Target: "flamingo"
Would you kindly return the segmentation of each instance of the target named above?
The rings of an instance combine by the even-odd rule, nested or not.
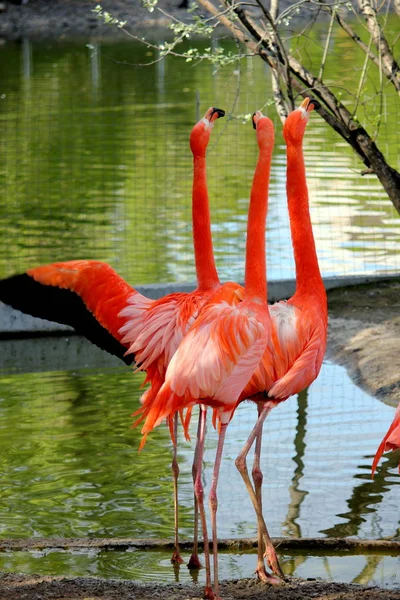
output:
[[[209,499],[212,529],[214,565],[213,586],[211,580],[208,551],[205,538],[206,585],[205,598],[218,598],[218,557],[216,520],[217,508],[217,486],[226,429],[237,404],[241,392],[256,369],[269,344],[271,320],[267,304],[267,292],[265,246],[265,229],[268,201],[268,188],[274,137],[274,128],[271,120],[258,111],[253,116],[253,124],[256,130],[259,153],[250,196],[246,246],[245,281],[243,301],[235,306],[231,305],[224,285],[219,289],[211,300],[204,306],[196,320],[183,339],[168,366],[164,383],[150,406],[144,408],[145,421],[141,432],[146,435],[163,420],[178,411],[199,404],[209,405],[214,408],[220,423],[220,428]],[[203,523],[205,523],[202,486],[200,474],[203,446],[201,442],[197,458],[198,464],[195,491]]]
[[[391,450],[393,451],[400,448],[400,403],[396,409],[393,421],[379,446],[373,461],[372,468],[372,478],[374,478],[375,471],[378,463],[383,453]],[[400,460],[399,462],[399,474],[400,472]]]
[[[290,113],[284,123],[283,134],[287,149],[287,200],[296,272],[296,292],[288,301],[281,301],[269,306],[272,326],[271,335],[272,348],[268,349],[255,373],[241,394],[239,402],[248,398],[257,401],[259,418],[236,462],[237,467],[242,476],[256,512],[258,524],[258,560],[256,572],[261,581],[273,583],[265,568],[262,549],[262,540],[265,546],[265,556],[274,573],[279,577],[283,576],[276,553],[268,533],[262,514],[261,487],[263,478],[260,468],[261,439],[263,423],[273,407],[309,386],[316,378],[321,368],[327,340],[327,298],[319,268],[311,222],[302,143],[310,112],[319,104],[313,99],[305,98],[300,107]],[[248,475],[246,463],[247,454],[256,440],[252,475],[254,483],[254,489]]]
[[[32,315],[72,326],[99,347],[117,356],[129,364],[135,361],[139,370],[146,371],[145,383],[151,384],[141,398],[144,406],[151,402],[163,382],[167,365],[187,330],[196,317],[200,309],[211,297],[220,285],[213,254],[206,172],[206,151],[215,120],[225,115],[223,110],[211,107],[191,131],[190,142],[193,160],[192,217],[195,262],[198,285],[192,293],[174,293],[154,301],[142,295],[124,281],[108,264],[91,260],[79,260],[49,264],[31,269],[25,273],[0,281],[0,300],[22,311]],[[174,489],[175,545],[172,562],[182,563],[178,541],[178,511],[177,482],[179,471],[176,452],[177,415],[168,420],[174,449],[172,465]],[[196,545],[188,566],[200,567]],[[230,292],[240,300],[240,286],[232,286]],[[197,510],[195,506],[195,529],[197,524]]]
[[[224,328],[216,326],[217,318],[213,314],[220,310],[214,298],[202,311],[175,354],[167,370],[165,381],[151,411],[147,414],[143,434],[147,433],[172,411],[181,409],[192,404],[196,398],[215,407],[216,415],[221,425],[220,440],[225,434],[225,426],[242,400],[251,399],[257,403],[259,417],[242,451],[236,460],[236,465],[245,483],[257,515],[259,547],[256,573],[262,581],[274,584],[278,581],[265,570],[264,555],[274,573],[283,579],[283,574],[262,514],[261,494],[262,476],[260,468],[261,434],[264,421],[273,407],[310,385],[316,378],[320,370],[326,346],[327,330],[327,303],[326,294],[319,268],[311,222],[302,144],[309,114],[317,103],[307,97],[298,109],[291,112],[285,123],[283,133],[287,147],[287,199],[296,269],[296,292],[287,302],[281,301],[269,307],[270,325],[270,335],[263,355],[252,376],[238,396],[234,407],[224,398],[226,405],[224,410],[219,404],[225,391],[230,392],[231,401],[237,391],[231,384],[232,376],[212,394],[218,380],[224,376],[228,359],[225,355],[229,348],[227,326],[232,327],[228,320]],[[206,337],[200,340],[202,332],[202,324],[210,312],[209,335],[220,333],[221,348],[206,345]],[[258,257],[248,261],[246,253],[246,282],[251,270],[260,277],[259,269],[265,269],[265,260]],[[253,470],[254,489],[249,479],[246,463],[247,454],[256,440]],[[207,372],[198,372],[202,365],[196,353],[196,343],[205,344]],[[256,170],[253,183],[253,193],[263,195],[258,186],[262,183],[262,171]],[[214,477],[210,497],[212,503],[216,485]],[[246,358],[249,366],[254,356],[250,350]],[[183,353],[190,355],[189,349],[193,360],[185,362]],[[236,353],[238,368],[243,357]],[[265,554],[261,551],[263,542],[265,546]],[[262,220],[262,216],[258,216],[258,225]],[[222,293],[219,289],[216,298]]]

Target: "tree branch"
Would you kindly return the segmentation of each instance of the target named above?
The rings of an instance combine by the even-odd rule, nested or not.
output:
[[[378,50],[382,59],[382,67],[388,79],[392,82],[399,94],[400,94],[400,69],[394,57],[378,21],[376,11],[369,0],[358,0],[360,10],[364,17],[369,31],[371,33],[373,42]]]
[[[373,169],[399,213],[400,213],[400,174],[387,164],[383,155],[366,131],[338,99],[330,88],[325,85],[309,71],[294,57],[290,53],[286,53],[290,74],[290,85],[304,96],[310,93],[319,98],[322,104],[317,110],[324,120],[344,138],[355,150],[368,169]],[[285,61],[278,45],[274,44],[273,35],[263,32],[248,16],[245,10],[241,7],[234,9],[243,27],[247,30],[254,39],[249,41],[244,35],[243,42],[253,49],[255,45],[261,58],[267,62],[276,73],[275,78],[275,84],[278,85],[280,68],[285,67]],[[229,4],[232,0],[223,0],[224,4]],[[199,0],[203,5],[210,0]]]

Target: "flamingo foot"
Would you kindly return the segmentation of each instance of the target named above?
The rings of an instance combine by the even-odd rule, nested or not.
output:
[[[201,563],[197,554],[193,553],[190,558],[187,564],[187,568],[190,569],[199,569],[203,568],[203,565]]]
[[[264,566],[260,566],[256,569],[255,573],[260,581],[265,584],[272,585],[281,585],[282,583],[282,579],[274,576],[274,575],[268,573],[265,568]]]
[[[208,586],[206,586],[203,598],[207,600],[222,600],[220,597],[215,595],[213,590],[212,587]]]
[[[178,549],[175,549],[173,554],[171,558],[171,563],[176,564],[182,564],[185,562],[182,558]]]
[[[264,558],[266,558],[268,566],[269,566],[275,575],[277,575],[280,579],[284,581],[285,579],[283,572],[281,569],[275,550],[273,547],[267,547],[267,548],[264,554]]]

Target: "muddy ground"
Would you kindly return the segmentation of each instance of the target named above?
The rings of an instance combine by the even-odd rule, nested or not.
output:
[[[345,366],[353,379],[367,391],[394,406],[400,399],[400,278],[395,280],[329,291],[329,331],[327,357]],[[143,584],[132,581],[103,580],[91,578],[68,578],[16,575],[2,573],[0,577],[0,600],[131,600],[199,600],[202,596],[202,586],[176,584]],[[224,600],[307,600],[312,598],[318,600],[400,600],[400,590],[391,590],[313,580],[290,578],[286,583],[276,588],[266,587],[254,579],[222,582],[221,595]]]
[[[1,600],[71,600],[198,600],[202,599],[202,588],[179,584],[163,586],[147,584],[145,585],[127,581],[103,580],[84,578],[67,579],[33,576],[24,577],[12,575],[4,575],[1,583],[0,594]],[[225,600],[387,600],[400,600],[400,591],[365,587],[361,586],[293,579],[281,586],[272,588],[261,584],[255,580],[248,579],[221,583],[220,596]]]

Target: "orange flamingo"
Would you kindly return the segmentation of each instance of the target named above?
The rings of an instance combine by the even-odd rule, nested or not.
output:
[[[265,229],[268,200],[268,188],[272,153],[274,141],[273,123],[259,111],[252,116],[259,147],[259,155],[253,181],[250,200],[247,232],[244,297],[240,304],[232,306],[227,297],[225,286],[220,288],[209,303],[205,305],[168,365],[164,383],[151,405],[142,408],[146,420],[141,432],[146,435],[164,419],[182,409],[192,407],[195,403],[213,406],[221,423],[209,499],[212,529],[214,564],[214,590],[211,584],[210,566],[208,553],[202,484],[200,475],[204,438],[204,428],[200,431],[201,441],[197,458],[198,464],[195,491],[199,506],[203,528],[206,570],[205,598],[218,598],[218,566],[216,518],[217,510],[217,486],[222,453],[227,426],[235,409],[241,392],[251,377],[269,345],[271,322],[267,304],[267,292],[265,246]]]
[[[144,406],[151,402],[163,382],[167,365],[187,330],[196,317],[200,309],[211,297],[220,285],[213,254],[206,172],[206,151],[215,120],[225,115],[222,109],[210,108],[192,130],[190,137],[190,145],[193,156],[192,216],[195,262],[198,286],[192,293],[174,293],[155,301],[144,297],[122,279],[108,264],[96,261],[78,260],[51,264],[28,270],[25,274],[19,275],[0,281],[0,300],[31,315],[70,325],[99,347],[119,357],[129,364],[135,361],[139,369],[146,371],[146,382],[151,384],[141,398]],[[179,471],[176,454],[177,415],[169,423],[174,446],[172,467],[174,482],[175,526],[175,547],[172,562],[183,562],[180,556],[178,541],[178,514],[177,481]],[[200,567],[196,546],[188,566]],[[231,293],[240,295],[240,286],[232,286]],[[197,522],[197,515],[195,511],[195,529]]]
[[[285,122],[283,133],[287,148],[287,196],[289,216],[296,271],[296,293],[286,302],[277,302],[269,307],[272,326],[271,338],[272,348],[268,350],[250,381],[241,394],[240,401],[250,397],[257,402],[259,418],[242,451],[236,460],[236,465],[244,480],[257,515],[258,527],[258,562],[256,571],[261,580],[273,583],[265,569],[261,542],[265,544],[265,556],[274,573],[282,577],[282,572],[262,515],[260,457],[262,428],[267,415],[275,405],[309,386],[316,378],[320,370],[326,346],[327,332],[327,299],[319,268],[309,210],[309,204],[302,144],[309,114],[318,103],[307,97],[298,109],[291,112]],[[252,475],[254,483],[254,489],[248,475],[246,463],[247,454],[256,440]],[[266,401],[265,396],[272,400]]]
[[[327,305],[326,294],[319,268],[309,211],[309,206],[302,143],[309,115],[317,103],[307,97],[299,107],[288,116],[283,131],[287,147],[287,193],[291,232],[296,268],[296,293],[289,301],[277,303],[269,307],[271,322],[271,332],[265,352],[252,377],[240,393],[234,408],[231,403],[236,392],[229,388],[230,379],[218,389],[218,394],[211,394],[213,383],[224,376],[230,355],[226,356],[231,325],[228,319],[223,326],[217,325],[217,309],[224,315],[216,300],[205,306],[197,320],[184,339],[168,368],[165,382],[146,417],[143,433],[147,433],[171,412],[192,405],[197,397],[202,403],[214,406],[221,425],[220,437],[225,435],[225,426],[231,417],[238,403],[249,398],[257,402],[259,415],[257,422],[236,462],[238,468],[244,480],[257,515],[259,546],[257,574],[265,582],[276,583],[276,579],[267,573],[264,564],[262,546],[265,545],[265,556],[272,569],[279,577],[283,575],[262,514],[261,495],[262,474],[260,468],[261,437],[263,424],[270,410],[278,403],[297,393],[312,383],[319,373],[326,345],[327,329]],[[215,349],[205,338],[200,341],[209,350],[206,355],[207,372],[198,372],[202,363],[197,361],[196,343],[203,333],[202,322],[206,321],[210,313],[209,334],[220,335],[221,349]],[[253,471],[254,489],[247,473],[246,457],[255,440],[256,444]],[[254,259],[246,262],[246,279],[250,270],[256,274],[260,265],[264,268],[266,260]],[[252,191],[257,194],[261,172],[256,170]],[[176,368],[185,350],[191,352],[191,359],[185,362],[182,357],[182,369]],[[230,392],[230,404],[224,396],[225,405],[221,407],[221,396],[224,391]],[[249,352],[246,357],[249,365],[254,355]],[[221,288],[216,295],[216,299],[221,296]],[[237,340],[238,348],[243,341]],[[262,220],[258,216],[258,226]]]
[[[393,421],[383,439],[376,453],[372,466],[372,478],[374,477],[375,471],[378,463],[383,453],[391,450],[393,451],[400,448],[400,403],[397,407]],[[399,462],[399,474],[400,472],[400,460]]]

